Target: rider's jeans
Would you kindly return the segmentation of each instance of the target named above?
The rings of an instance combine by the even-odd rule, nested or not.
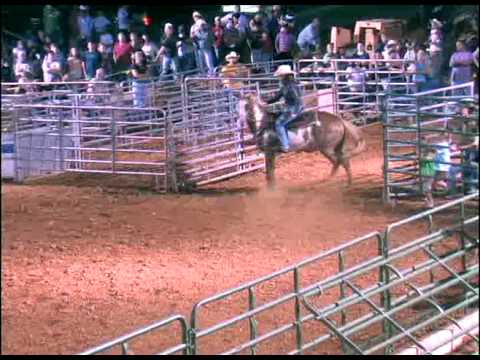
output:
[[[276,121],[275,128],[280,140],[283,151],[288,151],[289,147],[288,136],[286,128],[289,123],[297,116],[301,109],[294,107],[287,107],[286,111],[281,114]]]

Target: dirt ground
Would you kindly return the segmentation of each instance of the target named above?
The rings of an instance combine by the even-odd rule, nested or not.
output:
[[[79,352],[176,312],[188,317],[193,304],[204,298],[276,270],[375,230],[381,230],[388,224],[419,210],[417,203],[404,203],[394,208],[382,204],[382,159],[381,128],[377,125],[366,128],[368,150],[353,160],[354,185],[347,189],[344,169],[333,179],[328,179],[330,164],[319,154],[288,154],[279,159],[277,165],[278,189],[272,193],[265,188],[264,174],[260,172],[210,186],[194,194],[182,195],[162,195],[118,183],[103,187],[101,181],[71,176],[30,185],[2,184],[2,354],[65,354]],[[150,343],[142,351],[160,351],[158,344]],[[172,332],[166,335],[173,338],[179,332]],[[202,350],[208,352],[210,347],[204,346]]]

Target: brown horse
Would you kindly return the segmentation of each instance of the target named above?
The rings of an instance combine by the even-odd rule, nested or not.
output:
[[[340,165],[344,167],[347,173],[349,186],[352,181],[350,159],[364,150],[366,146],[365,141],[359,128],[348,122],[332,114],[315,110],[304,111],[296,120],[287,125],[287,130],[290,146],[292,152],[307,152],[320,151],[333,165],[331,176],[335,175]],[[273,186],[275,181],[274,174],[276,152],[279,152],[279,140],[273,125],[278,114],[269,112],[266,107],[261,105],[254,94],[248,94],[240,99],[238,107],[241,122],[248,124],[250,130],[255,137],[258,148],[265,153],[266,173],[268,185]]]

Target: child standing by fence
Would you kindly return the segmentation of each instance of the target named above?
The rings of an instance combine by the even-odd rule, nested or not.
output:
[[[420,160],[420,173],[422,180],[422,192],[425,196],[425,203],[428,208],[434,208],[434,202],[432,192],[432,185],[434,181],[436,171],[435,166],[435,160],[436,152],[432,147],[427,147],[422,150],[422,154]]]

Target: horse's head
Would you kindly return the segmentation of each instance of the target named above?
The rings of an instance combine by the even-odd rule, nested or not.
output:
[[[249,93],[243,96],[242,96],[239,102],[239,114],[241,119],[247,122],[252,132],[255,134],[261,129],[265,127],[265,125],[268,120],[268,113],[266,107],[260,103],[257,94]]]

